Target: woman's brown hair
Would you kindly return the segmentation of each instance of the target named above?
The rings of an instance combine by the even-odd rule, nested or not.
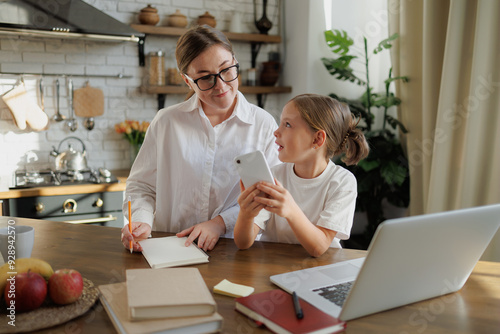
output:
[[[207,25],[203,25],[201,26],[196,26],[190,29],[180,37],[177,43],[176,50],[175,52],[178,70],[182,73],[186,73],[189,66],[193,60],[210,47],[216,45],[221,46],[230,52],[234,56],[232,45],[227,38],[222,32]]]
[[[308,124],[313,131],[325,130],[326,136],[326,159],[330,159],[334,156],[344,153],[346,154],[341,160],[348,165],[356,164],[368,155],[369,151],[369,146],[362,131],[356,127],[358,123],[354,119],[348,106],[330,97],[316,94],[303,94],[297,96],[290,100],[295,106],[303,118]]]

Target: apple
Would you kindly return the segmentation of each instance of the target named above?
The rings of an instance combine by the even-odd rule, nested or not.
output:
[[[46,298],[47,292],[47,284],[44,278],[40,274],[29,271],[24,273],[20,273],[9,279],[4,291],[4,298],[8,307],[13,307],[16,311],[21,312],[31,311],[40,307]]]
[[[64,305],[72,303],[76,301],[81,296],[83,289],[83,280],[81,274],[77,271],[73,269],[58,269],[52,275],[49,279],[48,285],[49,295],[53,302],[60,305]]]

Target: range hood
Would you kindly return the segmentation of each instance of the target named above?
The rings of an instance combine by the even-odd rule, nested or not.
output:
[[[126,41],[137,42],[145,36],[139,32],[81,0],[48,1],[44,0],[0,0],[0,34],[23,35],[38,37],[73,39],[85,39],[105,41]]]

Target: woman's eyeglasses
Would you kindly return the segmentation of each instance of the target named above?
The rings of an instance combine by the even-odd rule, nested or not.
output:
[[[239,63],[231,66],[220,71],[219,73],[206,75],[194,80],[186,74],[184,74],[187,78],[197,85],[198,88],[202,91],[210,90],[216,85],[218,76],[222,81],[227,83],[233,81],[237,79],[239,75]]]

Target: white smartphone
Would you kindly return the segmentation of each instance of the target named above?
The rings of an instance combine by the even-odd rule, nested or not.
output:
[[[275,184],[274,179],[271,170],[263,154],[261,151],[255,151],[243,155],[237,156],[234,160],[235,165],[238,172],[245,188],[247,188],[260,181],[264,181]]]

